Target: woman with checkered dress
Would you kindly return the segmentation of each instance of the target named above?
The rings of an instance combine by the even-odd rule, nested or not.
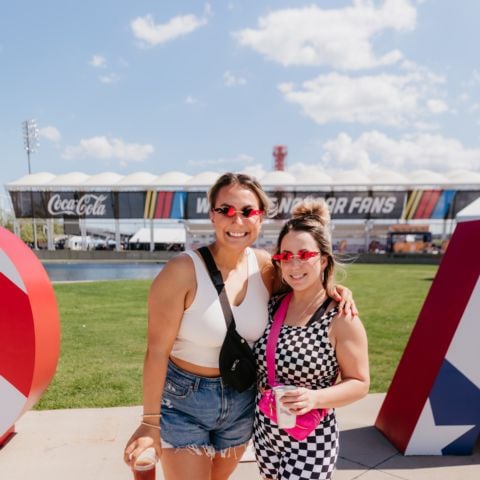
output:
[[[369,384],[368,347],[365,329],[358,317],[340,313],[332,296],[335,264],[329,232],[329,215],[325,202],[311,201],[299,204],[294,211],[292,219],[287,222],[279,234],[276,254],[272,257],[287,290],[293,292],[275,350],[275,375],[277,383],[298,387],[284,393],[281,401],[284,406],[297,415],[302,415],[313,409],[328,409],[328,413],[305,440],[297,440],[280,428],[257,407],[254,429],[254,444],[257,461],[262,477],[270,480],[331,479],[337,460],[339,448],[339,435],[334,408],[349,404],[367,395]],[[274,314],[286,293],[272,297],[269,306],[269,323],[266,330],[255,346],[258,368],[259,399],[265,389],[270,388],[267,378],[266,347]]]

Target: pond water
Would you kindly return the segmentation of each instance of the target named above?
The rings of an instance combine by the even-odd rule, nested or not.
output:
[[[85,281],[108,280],[131,279],[153,279],[156,275],[163,267],[163,263],[79,263],[53,263],[45,262],[43,264],[51,281],[53,282],[68,281]]]

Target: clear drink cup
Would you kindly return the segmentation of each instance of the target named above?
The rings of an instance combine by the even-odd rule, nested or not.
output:
[[[285,385],[273,387],[275,397],[276,405],[277,421],[277,425],[281,428],[293,428],[296,424],[296,415],[282,405],[281,399],[285,392],[289,390],[294,390],[297,388],[295,386]]]

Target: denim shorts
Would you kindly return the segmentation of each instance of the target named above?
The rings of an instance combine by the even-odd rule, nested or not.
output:
[[[162,402],[161,432],[162,448],[188,448],[198,453],[204,452],[212,456],[218,452],[224,454],[230,448],[246,444],[252,436],[253,430],[256,384],[241,393],[224,384],[221,377],[202,377],[185,371],[169,361]]]

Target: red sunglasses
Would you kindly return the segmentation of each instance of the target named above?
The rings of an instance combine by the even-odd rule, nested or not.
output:
[[[232,206],[224,206],[222,207],[212,208],[212,211],[227,217],[231,218],[239,213],[245,218],[250,218],[257,215],[261,215],[265,212],[262,210],[257,210],[250,207],[245,207],[238,211]]]
[[[279,253],[272,256],[272,259],[276,261],[287,262],[292,261],[295,257],[302,261],[306,261],[321,254],[321,252],[317,251],[300,250],[295,254],[289,251],[283,251]]]

